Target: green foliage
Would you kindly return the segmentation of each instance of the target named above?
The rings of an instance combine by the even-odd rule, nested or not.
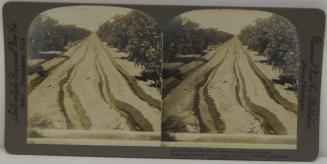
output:
[[[76,41],[84,38],[90,34],[90,31],[77,27],[74,25],[60,25],[57,20],[40,15],[35,18],[30,27],[28,38],[29,44],[29,53],[30,57],[37,56],[40,51],[63,51],[65,46],[70,42]]]
[[[189,19],[178,17],[174,19],[170,23],[166,28],[164,35],[164,53],[163,51],[165,61],[171,61],[179,54],[197,54],[201,55],[205,54],[204,50],[206,50],[209,45],[216,45],[220,43],[226,42],[228,40],[233,37],[233,35],[225,32],[219,31],[213,28],[202,28],[196,23],[189,20]]]
[[[296,31],[295,27],[286,19],[278,15],[274,15],[269,18],[265,19],[258,19],[254,25],[250,25],[243,29],[240,34],[239,37],[242,43],[248,46],[248,48],[257,51],[262,55],[265,55],[268,59],[268,63],[272,65],[274,69],[278,69],[282,71],[281,78],[286,79],[288,83],[292,84],[294,90],[297,86],[298,77],[299,57],[299,42]]]
[[[160,30],[158,25],[151,17],[147,16],[142,13],[136,11],[132,11],[125,15],[119,15],[114,17],[113,20],[106,22],[99,27],[97,34],[101,40],[106,42],[109,45],[117,48],[128,53],[128,58],[144,69],[143,75],[150,75],[151,79],[149,80],[153,80],[156,87],[160,88],[161,82],[161,65],[162,43],[162,38]]]

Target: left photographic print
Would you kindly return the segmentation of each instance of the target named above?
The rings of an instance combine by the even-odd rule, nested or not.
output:
[[[160,146],[161,116],[161,89],[162,38],[161,31],[157,23],[149,16],[144,13],[128,8],[104,6],[69,6],[47,10],[35,17],[29,28],[27,45],[28,51],[27,67],[28,87],[28,110],[27,143],[33,144],[97,145],[138,146]]]

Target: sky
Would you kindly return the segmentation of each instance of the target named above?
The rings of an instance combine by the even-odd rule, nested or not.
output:
[[[189,19],[200,24],[201,27],[208,28],[218,28],[219,30],[228,32],[237,35],[243,28],[252,23],[258,18],[266,18],[272,15],[272,13],[262,11],[252,10],[230,9],[209,9],[205,10],[196,10],[188,12],[182,14],[181,17]],[[131,11],[131,9],[119,7],[97,6],[71,6],[69,7],[62,7],[49,10],[42,13],[42,15],[46,15],[58,20],[60,24],[74,24],[78,26],[92,31],[96,31],[101,24],[109,20],[114,16],[118,14],[125,14]]]
[[[222,31],[228,32],[233,34],[236,35],[245,27],[250,24],[254,23],[255,20],[259,18],[266,18],[271,17],[272,13],[261,11],[253,10],[221,9],[209,9],[205,10],[197,10],[188,12],[181,15],[182,18],[187,18],[195,22],[199,23],[201,27],[206,28],[217,28]]]
[[[69,24],[74,24],[78,26],[92,31],[96,31],[101,24],[109,20],[114,16],[118,14],[125,14],[132,10],[130,9],[118,7],[98,6],[73,6],[71,7],[62,7],[49,10],[42,13],[42,15],[45,15],[55,19],[58,20],[59,23],[64,25]]]

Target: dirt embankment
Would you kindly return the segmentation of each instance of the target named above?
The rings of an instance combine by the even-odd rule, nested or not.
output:
[[[173,133],[217,133],[240,134],[293,135],[296,131],[296,115],[290,110],[290,106],[284,102],[285,98],[281,97],[276,90],[270,86],[270,81],[253,66],[253,62],[249,58],[238,39],[235,38],[225,44],[220,51],[207,62],[192,72],[163,99],[163,135],[168,140],[173,140],[166,134]]]
[[[222,63],[226,60],[228,53],[229,55],[230,47],[226,52],[225,56],[222,61],[221,61],[214,67],[206,73],[205,73],[203,81],[199,82],[196,86],[195,88],[196,90],[194,98],[193,110],[198,117],[200,124],[200,132],[205,133],[207,133],[211,131],[208,124],[212,124],[215,128],[213,131],[217,133],[221,133],[225,130],[225,125],[222,119],[218,109],[212,97],[209,95],[208,90],[208,85],[216,74],[217,70]],[[200,113],[204,110],[208,111],[208,115],[205,114],[205,112]],[[201,106],[199,105],[202,104]]]
[[[236,64],[235,69],[237,69],[236,75],[238,75],[240,79],[242,85],[243,99],[245,103],[246,106],[252,111],[254,116],[261,122],[261,126],[263,130],[264,130],[266,134],[286,134],[286,130],[284,126],[283,125],[274,114],[267,109],[263,107],[253,103],[248,96],[247,93],[245,82],[245,78],[243,74],[241,72],[239,65],[237,65]],[[238,56],[239,54],[237,53],[236,55]]]
[[[245,102],[250,102],[248,104],[250,109],[260,116],[266,120],[267,124],[265,129],[268,133],[275,134],[296,134],[296,128],[297,116],[293,111],[288,109],[287,106],[276,99],[277,92],[272,88],[271,83],[263,74],[258,73],[258,71],[254,66],[253,68],[254,63],[250,60],[248,54],[244,50],[240,42],[236,39],[237,49],[237,54],[239,57],[239,64],[238,64],[241,80],[246,89],[244,92],[246,92],[246,96],[244,98]],[[285,99],[284,98],[279,95],[281,99]],[[275,97],[271,95],[274,93]]]
[[[135,130],[144,131],[153,131],[153,128],[151,124],[137,109],[130,105],[121,101],[117,100],[114,96],[111,91],[107,74],[105,74],[104,69],[100,62],[99,53],[97,49],[95,49],[96,59],[96,66],[97,72],[100,78],[99,85],[100,92],[102,97],[103,97],[105,102],[113,108],[120,112],[123,116],[125,116],[131,129]],[[107,96],[103,96],[106,92]],[[104,94],[104,90],[106,91]]]
[[[68,93],[70,98],[74,99],[73,101],[74,103],[74,107],[79,110],[78,111],[79,118],[78,122],[81,123],[81,127],[85,129],[89,129],[90,127],[90,122],[89,118],[85,115],[85,111],[81,105],[81,104],[77,96],[76,96],[72,90],[71,83],[72,73],[75,68],[83,61],[88,53],[89,49],[89,47],[87,47],[84,54],[82,58],[68,70],[66,75],[59,83],[60,89],[58,95],[58,104],[61,111],[65,117],[67,125],[67,129],[75,129],[79,126],[72,122],[68,114],[68,112],[65,106],[64,100],[65,94],[65,86],[67,86]]]
[[[169,92],[167,96],[163,100],[163,117],[162,126],[163,132],[200,132],[199,117],[197,109],[198,107],[193,103],[198,104],[197,98],[200,86],[204,84],[206,80],[210,74],[225,57],[226,52],[229,46],[227,44],[220,48],[219,54],[218,52],[205,64],[195,70],[182,81],[179,85]],[[193,107],[196,106],[196,108]]]
[[[78,53],[75,52],[78,50],[88,42],[88,39],[85,39],[85,40],[78,44],[74,47],[71,48],[73,49],[66,52],[66,53],[59,57],[56,57],[50,60],[46,60],[36,65],[29,67],[29,69],[34,69],[31,71],[29,71],[29,77],[28,94],[30,94],[35,88],[38,85],[53,71],[69,59],[74,55]]]
[[[161,110],[161,102],[149,95],[137,84],[136,79],[136,78],[132,76],[116,61],[111,54],[107,49],[107,48],[102,45],[104,44],[101,44],[102,47],[106,52],[110,58],[112,62],[117,69],[125,79],[128,83],[133,92],[141,99],[145,101],[150,105],[158,109],[159,110]]]
[[[277,103],[281,105],[286,109],[295,113],[297,113],[297,105],[287,100],[286,98],[282,97],[278,90],[275,87],[272,81],[265,76],[261,71],[254,63],[252,59],[242,45],[241,47],[249,62],[253,70],[264,84],[265,88],[266,88],[267,92],[272,99]]]
[[[151,132],[156,131],[160,131],[160,110],[152,106],[135,94],[125,77],[121,73],[112,62],[113,61],[102,46],[97,36],[93,35],[88,38],[88,42],[75,51],[68,60],[52,71],[30,94],[28,98],[28,114],[29,128],[56,129],[78,129],[134,131],[146,131]]]

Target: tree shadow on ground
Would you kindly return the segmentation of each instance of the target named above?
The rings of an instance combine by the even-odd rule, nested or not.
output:
[[[138,80],[140,80],[145,82],[149,80],[151,81],[149,85],[148,83],[148,86],[153,87],[158,87],[155,81],[155,80],[159,78],[157,78],[158,74],[157,76],[156,72],[150,72],[142,71],[140,76],[133,76]]]
[[[296,92],[297,90],[296,79],[295,79],[290,76],[284,75],[280,75],[279,78],[272,79],[272,82],[275,84],[277,84],[285,86],[285,88],[284,89],[289,91],[293,91]]]

